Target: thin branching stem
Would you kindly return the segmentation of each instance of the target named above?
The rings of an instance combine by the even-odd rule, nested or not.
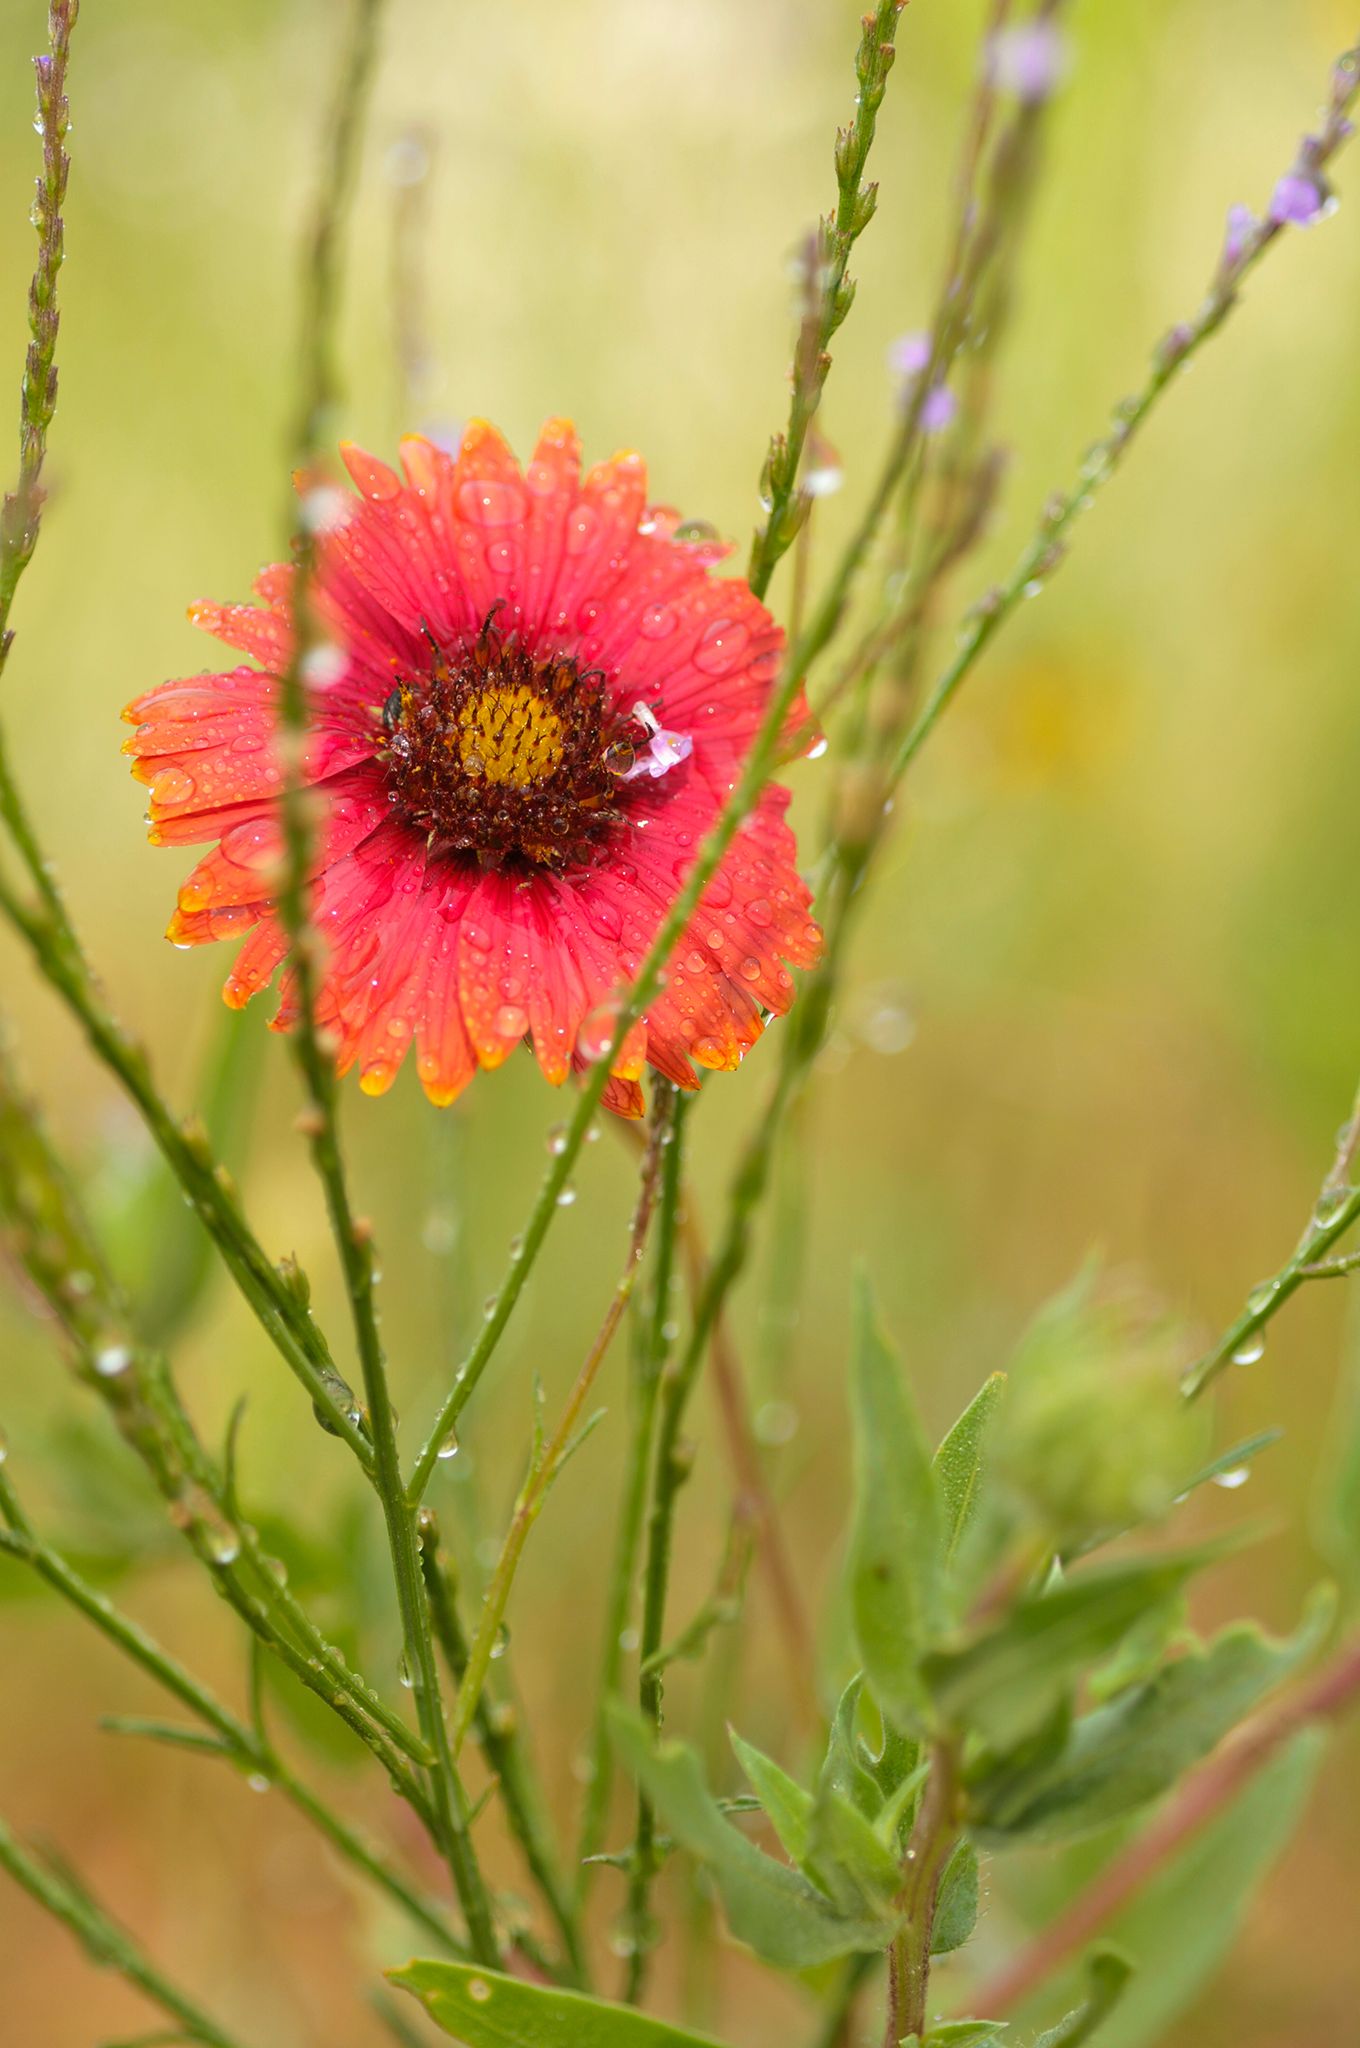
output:
[[[1150,1824],[1110,1863],[1061,1916],[984,1983],[970,1990],[970,2008],[993,2015],[1015,2010],[1102,1930],[1128,1901],[1137,1897],[1197,1833],[1231,1805],[1250,1781],[1294,1737],[1310,1726],[1336,1719],[1360,1702],[1360,1639],[1353,1639],[1321,1670],[1291,1694],[1235,1730],[1214,1755],[1184,1782]]]
[[[625,1265],[600,1327],[582,1363],[554,1432],[544,1445],[536,1444],[484,1601],[453,1713],[452,1742],[456,1757],[471,1727],[503,1627],[512,1586],[529,1536],[557,1476],[575,1448],[586,1420],[585,1407],[634,1290],[659,1187],[661,1161],[671,1133],[674,1090],[666,1083],[657,1084],[650,1140],[643,1162],[638,1197],[630,1228]]]
[[[410,1883],[392,1863],[299,1778],[260,1729],[247,1725],[144,1629],[83,1578],[58,1551],[40,1539],[21,1506],[9,1474],[0,1469],[0,1518],[17,1541],[10,1549],[119,1650],[214,1732],[202,1740],[245,1772],[265,1780],[324,1834],[340,1855],[399,1906],[450,1954],[465,1953],[451,1925]]]
[[[632,1410],[621,1500],[608,1588],[595,1711],[588,1753],[587,1785],[577,1855],[577,1893],[583,1909],[598,1866],[590,1861],[602,1849],[613,1781],[613,1752],[605,1716],[609,1702],[620,1695],[625,1636],[636,1599],[636,1581],[651,1464],[660,1377],[672,1344],[672,1304],[684,1197],[683,1174],[686,1128],[694,1097],[679,1094],[675,1101],[671,1140],[663,1156],[656,1222],[653,1229],[654,1259],[649,1304],[636,1323],[632,1369]]]
[[[248,2048],[239,2036],[229,2032],[173,1984],[127,1931],[120,1927],[67,1871],[55,1869],[24,1844],[0,1820],[0,1864],[37,1903],[66,1926],[97,1965],[115,1970],[176,2022],[186,2039],[207,2048]]]
[[[494,1964],[500,1955],[491,1906],[471,1842],[468,1806],[449,1741],[413,1511],[404,1496],[397,1427],[375,1304],[375,1258],[371,1231],[352,1206],[339,1135],[334,1061],[317,1028],[316,1009],[321,967],[319,938],[311,922],[310,885],[313,845],[311,801],[302,778],[308,721],[306,662],[316,638],[311,615],[317,539],[309,523],[296,549],[293,650],[280,687],[280,741],[286,770],[281,808],[285,866],[278,907],[290,944],[294,1051],[310,1104],[303,1121],[325,1200],[351,1310],[373,1448],[372,1477],[381,1501],[402,1628],[405,1661],[421,1732],[430,1755],[429,1784],[440,1836],[477,1959]],[[337,393],[335,329],[341,291],[344,232],[357,179],[364,117],[375,67],[382,0],[353,0],[312,214],[306,231],[302,275],[301,368],[293,453],[304,478],[310,483],[328,445]]]
[[[561,1869],[542,1790],[535,1775],[513,1700],[491,1697],[485,1689],[477,1705],[474,1728],[509,1826],[520,1847],[526,1865],[557,1927],[574,1983],[584,1987],[590,1980],[589,1962],[574,1898]],[[463,1682],[471,1648],[457,1607],[452,1561],[441,1545],[438,1522],[433,1510],[425,1506],[418,1515],[422,1571],[436,1639],[455,1686]]]

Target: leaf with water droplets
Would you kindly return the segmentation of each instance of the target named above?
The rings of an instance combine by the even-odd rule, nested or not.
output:
[[[677,2028],[631,2008],[506,1976],[478,1965],[421,1959],[389,1973],[389,1981],[419,2000],[434,2023],[467,2048],[720,2048],[711,2038]]]

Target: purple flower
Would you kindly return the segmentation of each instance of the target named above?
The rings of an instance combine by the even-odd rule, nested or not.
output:
[[[1270,219],[1279,224],[1311,225],[1325,215],[1329,193],[1325,181],[1316,173],[1295,168],[1287,173],[1277,182],[1270,205]]]
[[[1067,41],[1051,20],[1039,19],[1000,31],[992,40],[986,55],[993,81],[1003,90],[1011,93],[1024,103],[1032,105],[1044,102],[1065,78],[1070,62]]]
[[[1243,204],[1238,203],[1231,206],[1228,211],[1222,255],[1223,264],[1229,268],[1235,267],[1241,258],[1249,238],[1259,225],[1251,209]]]
[[[904,378],[918,375],[928,364],[932,350],[930,336],[924,332],[910,332],[896,338],[889,346],[887,353],[888,364],[891,371]]]
[[[957,412],[957,398],[947,385],[940,384],[933,387],[925,397],[920,414],[920,426],[925,433],[939,432],[951,424]]]

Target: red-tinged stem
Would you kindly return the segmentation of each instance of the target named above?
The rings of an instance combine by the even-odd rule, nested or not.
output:
[[[1337,1717],[1360,1697],[1360,1640],[1358,1636],[1328,1666],[1286,1700],[1247,1723],[1203,1766],[1189,1778],[1159,1816],[1063,1915],[991,1978],[969,1993],[969,2009],[992,2014],[1014,2010],[1082,1948],[1171,1861],[1182,1846],[1232,1803],[1240,1791],[1291,1737],[1315,1722]]]

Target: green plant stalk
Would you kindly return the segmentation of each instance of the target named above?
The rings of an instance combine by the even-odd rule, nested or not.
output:
[[[622,1640],[636,1597],[635,1586],[650,1472],[660,1378],[671,1346],[669,1333],[683,1183],[685,1134],[693,1097],[677,1094],[671,1140],[663,1158],[654,1237],[655,1251],[649,1311],[637,1328],[633,1363],[631,1432],[625,1458],[623,1491],[608,1589],[596,1706],[589,1748],[589,1770],[577,1854],[577,1897],[583,1910],[598,1866],[589,1861],[603,1846],[613,1780],[613,1753],[605,1718],[607,1703],[619,1695],[624,1653]]]
[[[820,2021],[812,2048],[850,2048],[852,2026],[859,1997],[880,1959],[873,1955],[860,1955],[851,1959],[844,1969],[842,1980]]]
[[[579,1370],[553,1435],[542,1448],[536,1447],[486,1594],[455,1704],[451,1744],[457,1757],[472,1724],[501,1632],[513,1584],[527,1541],[555,1480],[572,1451],[585,1419],[585,1406],[634,1290],[657,1194],[661,1163],[671,1127],[674,1092],[665,1082],[657,1082],[650,1137],[641,1172],[639,1194],[631,1225],[625,1265],[599,1330]]]
[[[478,1740],[495,1781],[510,1829],[519,1844],[526,1865],[557,1927],[570,1967],[572,1981],[582,1988],[589,1988],[590,1970],[576,1907],[560,1868],[544,1801],[519,1732],[515,1708],[510,1701],[493,1700],[484,1692],[477,1706],[475,1724]],[[461,1685],[467,1668],[470,1646],[457,1607],[448,1559],[440,1545],[438,1522],[431,1508],[423,1508],[418,1519],[422,1571],[436,1639],[455,1685]]]
[[[1176,350],[1159,350],[1143,392],[1120,409],[1114,429],[1085,459],[1080,486],[1068,496],[1051,499],[1039,528],[1007,582],[970,615],[956,653],[898,747],[884,779],[875,777],[854,831],[843,831],[831,853],[831,867],[823,886],[826,953],[806,984],[782,1034],[781,1061],[772,1092],[734,1175],[723,1235],[709,1269],[709,1284],[696,1311],[694,1333],[672,1390],[677,1409],[669,1434],[678,1441],[680,1422],[706,1343],[728,1293],[746,1263],[752,1215],[764,1191],[776,1140],[788,1109],[821,1044],[846,946],[846,927],[886,821],[885,806],[965,678],[1001,624],[1059,563],[1063,538],[1115,470],[1130,441],[1184,363],[1222,323],[1234,305],[1237,286],[1279,232],[1278,223],[1259,222],[1233,265],[1223,265],[1194,325],[1176,334]],[[1345,116],[1360,89],[1359,44],[1338,65],[1332,112],[1321,139],[1318,160],[1323,168],[1346,140]],[[658,1463],[654,1567],[664,1580],[669,1558],[669,1517],[677,1488]],[[905,466],[899,442],[885,468],[877,496],[891,495]],[[1347,1224],[1313,1240],[1312,1258],[1326,1251]],[[1226,1356],[1250,1333],[1246,1316],[1232,1333]],[[1300,1271],[1288,1287],[1290,1293],[1308,1275]]]
[[[981,2012],[997,2013],[1015,2009],[1086,1944],[1169,1862],[1189,1839],[1234,1801],[1248,1781],[1293,1737],[1309,1726],[1338,1719],[1360,1701],[1360,1638],[1353,1638],[1333,1659],[1298,1688],[1233,1731],[1207,1761],[1189,1775],[1149,1823],[1096,1877],[1057,1920],[971,1994],[970,2002]]]
[[[93,1587],[56,1551],[41,1541],[25,1516],[7,1474],[0,1469],[0,1515],[16,1540],[6,1546],[112,1643],[214,1732],[221,1742],[203,1739],[244,1769],[262,1775],[324,1834],[338,1853],[406,1911],[410,1917],[454,1956],[466,1953],[450,1925],[413,1888],[399,1871],[296,1776],[261,1732],[246,1725],[137,1623],[120,1612],[105,1595]]]
[[[321,1375],[330,1360],[321,1334],[288,1295],[266,1256],[216,1177],[213,1159],[195,1135],[180,1126],[153,1088],[146,1053],[123,1031],[101,1000],[12,774],[0,736],[0,811],[38,898],[40,908],[32,911],[0,875],[0,906],[33,952],[39,969],[76,1016],[96,1053],[128,1092],[258,1318],[291,1367],[366,1463],[370,1456],[363,1438],[334,1402]],[[0,668],[11,642],[7,619],[17,584],[37,545],[41,505],[40,478],[56,396],[57,276],[65,254],[60,206],[65,196],[68,162],[64,146],[69,121],[65,87],[70,31],[78,10],[66,0],[54,0],[49,12],[50,54],[37,60],[43,163],[36,209],[40,256],[30,292],[31,341],[22,387],[19,483],[0,513]]]
[[[230,2034],[175,1987],[147,1957],[132,1938],[67,1877],[47,1867],[0,1820],[0,1864],[31,1897],[67,1927],[97,1965],[112,1968],[172,2018],[190,2040],[210,2048],[246,2048],[238,2037]]]
[[[888,1953],[888,2007],[883,2048],[895,2048],[908,2036],[925,2037],[932,1940],[940,1884],[950,1858],[961,1837],[961,1804],[957,1757],[947,1742],[937,1743],[903,1862],[903,1884],[896,1901],[904,1922]]]
[[[1350,1257],[1327,1262],[1327,1254],[1360,1218],[1360,1187],[1352,1189],[1326,1221],[1312,1224],[1299,1248],[1271,1279],[1255,1290],[1246,1307],[1216,1345],[1189,1370],[1181,1385],[1187,1399],[1196,1399],[1230,1363],[1236,1353],[1248,1347],[1298,1289],[1311,1279],[1341,1274],[1351,1270],[1355,1262]]]
[[[0,909],[29,947],[38,969],[74,1015],[98,1059],[122,1085],[220,1252],[225,1265],[260,1324],[336,1435],[342,1436],[368,1470],[372,1465],[373,1449],[334,1392],[339,1380],[323,1333],[281,1277],[245,1221],[224,1170],[216,1164],[205,1137],[193,1124],[181,1125],[155,1089],[146,1050],[126,1032],[103,1003],[69,927],[29,908],[0,874]]]
[[[706,886],[762,792],[781,755],[784,731],[804,674],[838,629],[856,578],[893,496],[899,474],[888,466],[841,557],[830,584],[800,642],[787,657],[738,780],[700,848],[689,877],[666,914],[630,988],[622,993],[612,1042],[583,1078],[573,1113],[544,1178],[514,1259],[477,1339],[459,1371],[415,1461],[407,1483],[407,1498],[414,1505],[422,1498],[437,1461],[439,1448],[453,1431],[499,1343],[549,1229],[609,1077],[630,1028],[660,990],[667,964]]]
[[[476,1960],[495,1966],[500,1953],[490,1902],[470,1839],[468,1805],[449,1742],[429,1614],[423,1587],[414,1512],[404,1499],[396,1423],[374,1301],[374,1258],[370,1230],[353,1212],[339,1138],[333,1059],[321,1043],[315,1021],[321,947],[310,920],[311,804],[301,776],[308,721],[305,663],[316,640],[310,599],[316,564],[315,535],[307,528],[297,551],[293,650],[281,684],[279,749],[285,769],[281,809],[285,864],[278,907],[290,944],[296,1015],[290,1039],[310,1106],[304,1118],[313,1163],[321,1182],[352,1316],[373,1447],[371,1474],[383,1511],[408,1673],[422,1736],[429,1752],[428,1780],[442,1848],[464,1913]],[[334,336],[342,279],[343,230],[356,184],[363,120],[375,65],[382,0],[353,0],[312,215],[305,241],[299,401],[291,452],[308,480],[326,448],[337,391]]]
[[[834,155],[838,192],[835,213],[819,223],[815,261],[815,310],[799,338],[787,427],[771,441],[762,487],[768,513],[753,542],[746,580],[755,595],[763,599],[778,562],[796,537],[813,501],[800,487],[799,476],[805,443],[830,370],[829,344],[848,313],[855,289],[846,276],[852,248],[876,211],[877,186],[861,185],[895,53],[890,37],[906,0],[879,0],[872,15],[866,15],[856,59],[857,92],[854,117],[849,127],[838,131]]]
[[[423,1762],[427,1754],[400,1718],[346,1663],[276,1578],[250,1524],[239,1515],[222,1476],[196,1436],[163,1363],[138,1347],[97,1239],[33,1107],[27,1104],[0,1044],[0,1213],[20,1264],[71,1344],[82,1382],[104,1402],[121,1434],[144,1463],[182,1533],[213,1574],[214,1582],[252,1631],[372,1749],[405,1797],[419,1792],[402,1754]]]
[[[957,691],[999,629],[1030,592],[1042,586],[1062,560],[1068,534],[1112,477],[1165,392],[1236,308],[1240,286],[1282,232],[1282,223],[1266,218],[1249,230],[1234,261],[1221,261],[1200,308],[1189,324],[1171,330],[1154,354],[1152,368],[1140,391],[1119,405],[1112,430],[1087,453],[1076,488],[1051,498],[1035,535],[1004,584],[993,590],[969,615],[955,653],[895,754],[889,780],[894,788],[920,753]],[[1336,62],[1330,107],[1312,159],[1316,171],[1324,171],[1350,138],[1348,115],[1360,92],[1360,46],[1358,42]]]

